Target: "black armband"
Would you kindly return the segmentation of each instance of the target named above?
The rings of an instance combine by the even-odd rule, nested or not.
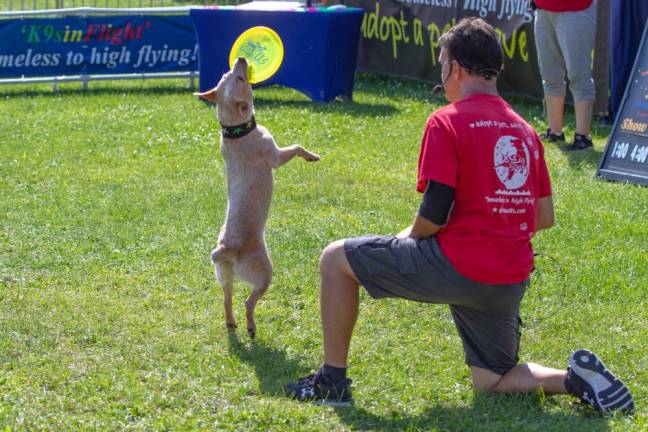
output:
[[[441,226],[445,225],[447,221],[454,202],[454,188],[441,183],[428,180],[426,186],[423,196],[423,200],[420,206],[418,214],[424,218],[437,225]]]

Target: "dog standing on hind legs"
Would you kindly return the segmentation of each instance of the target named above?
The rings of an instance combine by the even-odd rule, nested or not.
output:
[[[253,338],[257,335],[254,314],[256,304],[269,287],[272,277],[272,265],[265,244],[264,231],[272,196],[273,182],[272,170],[278,168],[297,156],[309,161],[319,161],[319,156],[297,145],[279,148],[266,128],[255,123],[251,86],[247,74],[248,64],[243,57],[237,59],[232,69],[223,75],[216,88],[196,95],[217,105],[218,118],[222,128],[220,147],[226,166],[228,201],[226,219],[221,229],[217,246],[211,253],[217,280],[223,286],[226,326],[231,329],[237,327],[232,308],[233,285],[235,276],[251,284],[253,289],[245,303],[248,334]]]

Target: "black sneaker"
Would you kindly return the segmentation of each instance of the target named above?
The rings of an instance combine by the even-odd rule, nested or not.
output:
[[[552,133],[551,129],[547,129],[546,133],[545,133],[539,136],[543,141],[547,141],[555,143],[556,142],[563,142],[565,141],[565,137],[564,132],[562,132],[558,134]]]
[[[623,382],[607,370],[599,358],[588,350],[583,349],[573,352],[569,359],[568,373],[565,382],[565,387],[569,393],[579,398],[585,403],[604,413],[609,414],[617,411],[630,415],[634,414],[634,407],[633,398],[629,390]]]
[[[296,383],[288,384],[284,386],[287,396],[298,401],[305,401],[314,402],[319,405],[325,405],[337,407],[341,407],[350,406],[353,402],[351,395],[351,386],[352,380],[347,378],[343,379],[336,383],[329,382],[327,377],[318,372],[299,379]]]
[[[593,142],[588,136],[576,133],[574,136],[574,142],[565,149],[568,151],[574,151],[583,150],[593,147]]]

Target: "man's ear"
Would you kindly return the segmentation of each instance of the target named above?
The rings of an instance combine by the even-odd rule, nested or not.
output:
[[[236,103],[238,114],[243,118],[247,118],[249,114],[250,109],[250,105],[248,102],[242,101],[241,101],[236,102]]]
[[[452,60],[452,64],[453,68],[452,69],[452,73],[454,76],[456,80],[458,80],[463,77],[462,76],[464,72],[464,71],[461,66],[456,60]]]
[[[217,96],[216,87],[214,87],[214,88],[205,92],[201,93],[196,92],[192,94],[213,103],[216,103]]]

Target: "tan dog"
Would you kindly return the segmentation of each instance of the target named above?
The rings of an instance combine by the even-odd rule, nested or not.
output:
[[[255,124],[252,96],[252,89],[247,77],[247,61],[243,58],[238,58],[231,71],[225,73],[214,89],[196,95],[215,103],[218,109],[218,118],[222,128],[220,149],[226,164],[228,200],[226,219],[219,236],[217,246],[211,253],[217,280],[223,286],[226,324],[231,329],[237,327],[232,310],[232,299],[234,276],[250,283],[254,289],[246,301],[247,331],[252,339],[256,333],[254,314],[256,304],[271,284],[272,266],[265,244],[264,231],[271,201],[273,182],[272,168],[279,168],[297,155],[308,161],[319,161],[319,156],[306,150],[297,144],[284,148],[278,148],[273,138],[266,128]]]

